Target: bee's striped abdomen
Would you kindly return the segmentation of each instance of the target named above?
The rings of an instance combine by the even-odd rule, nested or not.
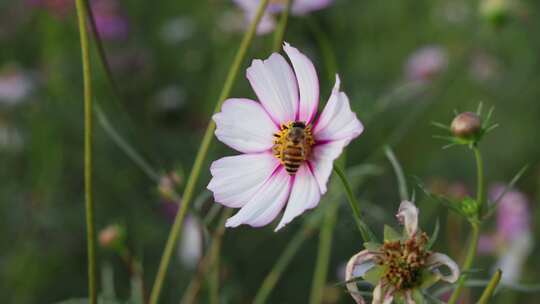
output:
[[[289,175],[293,176],[298,172],[299,168],[309,157],[311,151],[311,147],[314,143],[314,142],[311,132],[311,126],[306,126],[305,122],[289,122],[291,123],[281,125],[280,131],[274,134],[274,144],[272,148],[272,152],[276,158],[280,161]]]
[[[285,148],[283,152],[283,162],[286,170],[290,175],[294,175],[298,170],[301,164],[305,159],[305,157],[302,144],[296,145],[289,143]]]

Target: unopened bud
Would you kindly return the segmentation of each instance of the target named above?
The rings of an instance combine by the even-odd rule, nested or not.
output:
[[[481,121],[478,115],[474,113],[470,112],[464,112],[455,117],[451,124],[451,132],[456,136],[462,138],[470,138],[479,133],[481,129]]]
[[[177,186],[181,183],[181,179],[179,175],[175,172],[172,172],[168,174],[161,177],[159,182],[158,189],[163,198],[168,200],[172,200],[174,201],[176,199],[175,190]]]
[[[118,225],[110,225],[100,231],[99,234],[99,241],[100,245],[104,248],[110,248],[117,247],[117,245],[121,244],[123,237],[123,229]]]
[[[510,17],[512,9],[512,0],[483,0],[480,4],[479,11],[480,9],[480,15],[492,24],[498,27],[504,25]]]

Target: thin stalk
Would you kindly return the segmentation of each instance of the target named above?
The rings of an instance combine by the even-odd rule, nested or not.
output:
[[[480,216],[483,211],[485,196],[485,187],[483,161],[480,151],[476,145],[472,148],[475,156],[477,171],[477,194],[478,212]],[[478,245],[480,230],[480,226],[479,222],[471,221],[472,234],[465,260],[461,268],[462,273],[468,271],[471,267],[475,258]],[[455,304],[458,300],[464,286],[466,279],[466,275],[462,275],[459,280],[456,288],[452,294],[448,304]]]
[[[465,260],[461,268],[462,273],[469,271],[473,263],[476,253],[478,244],[479,236],[479,225],[476,223],[471,224],[472,230],[471,240],[470,241]],[[448,304],[454,304],[458,301],[468,275],[462,275],[459,279],[456,288],[452,294]]]
[[[481,153],[478,147],[476,145],[473,149],[477,166],[477,202],[479,205],[479,211],[481,216],[483,211],[483,210],[485,202],[485,191],[484,174],[483,161]]]
[[[409,200],[408,196],[408,192],[406,180],[404,175],[403,170],[400,164],[392,150],[389,146],[385,146],[384,148],[385,154],[391,163],[392,166],[395,172],[397,179],[400,197],[401,201]]]
[[[293,238],[287,245],[287,246],[270,272],[266,277],[263,282],[254,299],[253,304],[262,304],[266,303],[269,296],[282,274],[290,263],[298,250],[307,238],[312,235],[314,228],[312,225],[306,224]]]
[[[102,108],[97,104],[95,106],[95,112],[99,123],[105,132],[112,140],[128,157],[130,159],[152,180],[158,184],[160,180],[160,177],[156,170],[154,170],[150,164],[123,138],[119,134],[115,128],[113,127]]]
[[[218,227],[213,236],[213,241],[210,247],[207,251],[205,255],[201,260],[198,267],[197,272],[193,279],[192,279],[185,292],[180,303],[187,304],[195,303],[196,301],[197,294],[201,286],[202,281],[207,272],[215,269],[214,263],[219,257],[222,238],[225,232],[225,221],[232,215],[233,209],[228,208],[224,210],[221,216],[217,227]]]
[[[481,297],[477,303],[478,304],[487,304],[491,298],[500,281],[502,274],[502,272],[499,268],[493,275],[488,285],[482,294]]]
[[[91,74],[89,44],[86,26],[87,13],[85,9],[85,5],[83,0],[76,0],[76,6],[80,38],[82,61],[84,88],[84,178],[85,200],[87,235],[88,269],[89,304],[97,304],[96,267],[96,253],[95,236],[94,213],[92,181],[92,171],[93,167],[92,156],[93,131],[92,118],[92,91]]]
[[[216,127],[214,121],[210,120],[198,151],[182,197],[182,204],[176,216],[167,241],[150,297],[150,304],[157,304],[169,265],[175,246],[180,234],[186,213],[191,203],[195,187],[201,171],[203,163],[207,155],[209,147],[213,137],[213,133]],[[262,0],[259,5],[256,16],[243,38],[238,51],[229,71],[215,108],[214,113],[219,111],[224,100],[228,97],[239,72],[241,64],[254,37],[259,22],[265,10],[269,0]]]
[[[332,237],[337,219],[337,214],[340,204],[337,202],[331,202],[332,204],[325,214],[322,227],[320,233],[320,237],[317,260],[312,285],[310,300],[310,304],[317,304],[322,303],[324,290],[328,271],[328,266],[330,258],[332,246]]]
[[[361,218],[361,213],[359,207],[359,203],[354,195],[346,177],[342,169],[335,165],[334,164],[333,170],[337,173],[344,188],[346,193],[347,199],[353,211],[353,217],[356,223],[364,242],[368,242],[373,239],[373,233],[369,229],[367,225],[365,224]]]
[[[274,52],[279,52],[281,48],[286,30],[289,14],[291,6],[291,0],[285,0],[283,4],[284,5],[284,9],[281,14],[281,16],[273,37],[273,48],[272,48]]]

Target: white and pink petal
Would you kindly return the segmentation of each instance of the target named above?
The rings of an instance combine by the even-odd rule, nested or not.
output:
[[[351,257],[347,263],[346,268],[345,279],[347,282],[362,276],[373,266],[373,262],[374,254],[366,250],[364,250]],[[351,296],[355,300],[357,304],[364,304],[365,302],[357,286],[357,282],[353,281],[346,284],[347,289]]]
[[[291,9],[293,14],[298,15],[304,15],[309,13],[313,11],[322,9],[330,5],[335,1],[333,0],[295,0]]]
[[[453,283],[457,281],[459,277],[460,273],[459,266],[451,258],[444,254],[440,253],[432,253],[430,257],[429,257],[427,261],[427,265],[431,270],[433,272],[440,277],[441,280],[451,283]],[[444,271],[449,274],[443,274],[442,267],[448,268]]]
[[[326,193],[327,189],[327,183],[330,176],[332,172],[334,160],[339,157],[345,147],[349,141],[347,140],[341,140],[339,141],[333,141],[315,145],[312,150],[312,155],[309,164],[314,175],[319,185],[322,194]]]
[[[333,141],[345,139],[349,141],[360,135],[363,132],[364,128],[362,124],[358,119],[355,113],[351,110],[349,100],[345,93],[340,91],[340,79],[338,75],[336,75],[336,82],[331,95],[315,125],[313,132],[316,141]]]
[[[406,201],[402,201],[400,204],[397,215],[396,216],[399,222],[404,226],[408,236],[411,237],[415,236],[418,229],[418,217],[419,211],[417,207],[412,202]]]
[[[235,150],[245,153],[253,153],[265,151],[271,149],[273,144],[273,134],[279,130],[264,109],[260,104],[252,100],[246,99],[233,98],[225,101],[221,108],[221,112],[214,114],[213,119],[216,124],[216,136],[219,140]]]
[[[233,216],[227,220],[226,227],[236,227],[243,224],[247,224],[254,227],[258,227],[266,225],[274,220],[285,204],[289,196],[291,189],[291,178],[286,172],[284,167],[280,166],[272,174],[264,184],[244,206]]]
[[[309,167],[307,164],[303,164],[299,169],[293,178],[293,183],[290,196],[283,216],[275,231],[279,230],[305,211],[313,208],[317,206],[320,200],[321,195],[318,184]]]
[[[269,152],[264,152],[255,154],[247,154],[225,157],[213,162],[210,169],[212,176],[211,180],[207,187],[213,193],[215,201],[231,208],[238,208],[244,206],[255,194],[268,179],[280,164],[278,160]]]
[[[311,123],[317,111],[319,102],[319,82],[316,70],[313,64],[309,58],[294,47],[287,43],[285,43],[283,47],[291,62],[297,79],[299,92],[299,107],[297,120],[305,122],[307,124]]]
[[[298,92],[297,81],[292,69],[283,57],[277,53],[273,53],[269,58],[264,60],[255,59],[247,70],[247,77],[253,89],[262,105],[270,115],[275,123],[279,125],[295,120],[298,109]]]
[[[259,1],[247,0],[233,0],[237,6],[238,6],[244,11],[245,17],[245,25],[246,29],[252,23],[256,16],[257,10],[259,5]],[[276,24],[275,19],[269,11],[265,11],[257,27],[257,34],[262,35],[269,33],[275,28]]]

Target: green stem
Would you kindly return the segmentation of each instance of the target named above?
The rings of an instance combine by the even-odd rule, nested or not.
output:
[[[334,201],[329,209],[325,214],[322,227],[320,233],[320,237],[317,260],[312,285],[310,300],[310,304],[317,304],[322,303],[325,283],[327,277],[328,267],[332,246],[332,238],[337,218],[337,212],[340,205],[337,201]]]
[[[220,218],[217,229],[214,233],[212,240],[212,244],[199,264],[197,272],[191,281],[183,295],[182,299],[179,303],[186,304],[190,304],[195,303],[198,292],[201,286],[202,281],[207,272],[215,270],[214,264],[218,262],[222,239],[225,232],[225,225],[226,219],[232,215],[233,209],[228,208],[224,210]]]
[[[262,304],[266,303],[269,296],[283,273],[303,243],[313,233],[313,228],[310,224],[306,224],[293,238],[287,245],[287,246],[270,272],[266,277],[263,282],[254,299],[253,304]]]
[[[480,231],[479,226],[476,222],[471,224],[472,229],[472,233],[471,238],[467,252],[465,260],[461,268],[462,273],[469,271],[473,263],[476,254],[479,237],[479,233]],[[454,304],[458,301],[466,280],[468,279],[466,274],[460,277],[457,284],[456,288],[452,294],[448,304]]]
[[[274,33],[273,48],[272,48],[274,52],[279,52],[281,49],[286,29],[290,10],[292,1],[290,0],[285,0],[284,4],[284,10],[282,11],[280,19],[276,29]]]
[[[385,146],[384,149],[386,155],[389,160],[390,161],[396,175],[397,179],[400,197],[401,200],[404,201],[409,200],[408,196],[408,192],[406,180],[404,175],[403,170],[400,164],[392,150],[389,146]]]
[[[152,180],[158,184],[160,180],[160,177],[156,170],[154,170],[150,164],[132,147],[130,145],[116,130],[112,125],[109,120],[105,113],[97,103],[94,108],[99,123],[105,132],[112,140],[128,157],[130,159]]]
[[[480,151],[476,145],[472,147],[475,157],[477,168],[477,195],[478,211],[479,215],[482,215],[485,198],[485,193],[483,161]],[[478,244],[480,229],[480,224],[477,222],[471,221],[472,235],[471,239],[465,260],[461,268],[462,273],[470,270],[476,255]],[[462,275],[459,280],[455,289],[448,303],[451,304],[455,304],[458,300],[464,286],[466,279],[466,275]]]
[[[483,209],[485,204],[485,192],[484,173],[483,162],[481,153],[478,147],[474,146],[473,149],[477,166],[477,202],[479,206],[480,217],[483,213]]]
[[[190,205],[196,183],[200,174],[203,163],[207,155],[210,144],[213,138],[213,134],[216,126],[213,120],[210,120],[204,135],[203,139],[196,156],[195,160],[182,196],[182,204],[179,209],[169,235],[159,267],[158,272],[152,290],[150,298],[150,304],[157,304],[168,268],[175,246],[180,234],[185,215]],[[229,95],[233,85],[237,77],[241,64],[254,37],[259,22],[265,10],[269,0],[262,0],[259,5],[256,16],[243,38],[238,51],[229,71],[222,90],[215,108],[214,113],[219,111],[222,104]]]
[[[338,175],[343,186],[345,190],[348,201],[350,206],[353,211],[353,217],[364,241],[364,242],[368,242],[374,239],[374,235],[369,229],[367,225],[365,224],[361,218],[361,213],[358,206],[359,204],[355,197],[349,184],[347,178],[341,168],[335,165],[334,165],[333,169]]]
[[[491,298],[494,292],[498,285],[502,275],[502,272],[499,268],[493,275],[488,285],[482,294],[481,297],[477,303],[478,304],[487,304]]]
[[[82,59],[84,86],[84,177],[85,199],[87,234],[88,268],[88,274],[89,302],[92,304],[97,304],[96,269],[96,254],[95,237],[94,214],[93,196],[92,187],[92,167],[93,169],[92,156],[93,129],[92,120],[92,92],[91,73],[88,37],[86,29],[86,24],[87,14],[83,0],[76,0],[76,7],[78,18]]]

